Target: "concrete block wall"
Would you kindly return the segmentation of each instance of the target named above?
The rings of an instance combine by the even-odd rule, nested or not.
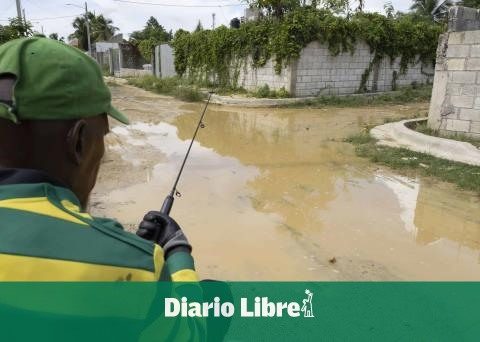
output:
[[[436,69],[428,122],[429,127],[439,130],[444,133],[460,133],[474,137],[480,138],[480,30],[466,31],[451,31],[458,28],[477,28],[472,21],[472,18],[478,18],[480,24],[479,11],[475,9],[454,7],[449,12],[450,18],[448,23],[455,23],[455,27],[450,26],[449,31],[441,37],[437,51],[437,58]],[[462,16],[466,16],[468,25],[462,25]]]
[[[349,52],[343,52],[336,56],[332,56],[327,46],[318,42],[313,42],[301,51],[301,55],[296,64],[293,84],[295,89],[294,94],[299,97],[325,95],[333,95],[352,94],[358,92],[361,82],[362,76],[374,57],[366,43],[358,43],[353,54]],[[400,58],[391,63],[390,58],[386,58],[379,63],[378,68],[370,73],[366,86],[368,91],[387,91],[392,90],[393,71],[398,71],[397,86],[405,86],[414,83],[421,84],[433,81],[433,71],[431,67],[424,66],[420,63],[410,66],[405,74],[400,76]],[[374,85],[376,82],[376,90]]]
[[[282,69],[281,73],[277,74],[274,67],[275,65],[271,59],[262,67],[256,68],[252,67],[252,62],[248,58],[245,64],[239,67],[238,86],[253,91],[267,84],[271,90],[277,90],[284,88],[290,93],[292,89],[292,67],[288,66]],[[232,68],[232,73],[235,73],[235,68]]]

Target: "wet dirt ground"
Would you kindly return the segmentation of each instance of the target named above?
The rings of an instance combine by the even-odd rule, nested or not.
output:
[[[426,178],[410,178],[356,157],[352,146],[342,140],[367,125],[380,124],[387,118],[407,117],[426,113],[428,103],[403,106],[309,109],[249,109],[220,106],[210,106],[205,120],[206,128],[201,130],[179,186],[182,196],[176,199],[172,215],[185,230],[194,248],[197,268],[201,277],[228,280],[480,280],[480,199],[478,194],[459,190],[453,185]],[[128,86],[114,86],[112,90],[115,106],[129,115],[132,125],[124,126],[112,122],[111,132],[107,138],[107,151],[98,182],[91,199],[91,210],[94,215],[113,217],[132,231],[148,210],[158,210],[170,189],[197,122],[202,104],[188,104]]]

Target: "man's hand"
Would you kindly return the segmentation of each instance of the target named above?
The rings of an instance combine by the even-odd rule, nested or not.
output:
[[[175,220],[174,220],[169,216],[157,211],[152,211],[147,213],[142,221],[136,234],[143,238],[156,243],[164,249],[165,258],[166,260],[170,254],[181,251],[191,253],[192,248],[182,230]]]

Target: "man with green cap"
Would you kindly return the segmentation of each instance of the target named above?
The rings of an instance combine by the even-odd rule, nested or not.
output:
[[[94,187],[104,150],[104,137],[109,131],[108,116],[128,125],[128,119],[111,105],[111,94],[105,84],[99,67],[93,59],[77,49],[50,39],[35,37],[19,39],[0,45],[0,280],[7,281],[197,281],[190,245],[176,221],[158,212],[149,212],[144,218],[136,235],[124,231],[120,224],[112,220],[93,217],[85,211],[90,193]]]

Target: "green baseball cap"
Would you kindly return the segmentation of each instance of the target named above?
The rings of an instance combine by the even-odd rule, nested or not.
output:
[[[123,123],[128,124],[128,118],[111,105],[111,94],[103,79],[102,73],[99,66],[95,60],[78,49],[52,39],[40,37],[15,39],[0,46],[0,75],[12,75],[15,79],[12,103],[0,102],[0,118],[9,119],[16,123],[22,120],[61,120],[85,118],[105,113]]]

